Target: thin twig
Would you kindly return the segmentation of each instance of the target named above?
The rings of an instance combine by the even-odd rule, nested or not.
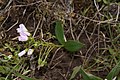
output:
[[[119,4],[118,6],[118,11],[116,17],[116,21],[118,21],[120,10]]]
[[[13,0],[9,0],[9,1],[5,8],[6,9],[9,7]]]
[[[94,0],[94,3],[97,10],[100,15],[104,16],[104,15],[100,13],[100,11],[99,7],[96,2],[96,0]]]
[[[55,57],[57,53],[60,49],[59,47],[55,52],[49,64],[49,66],[52,64],[53,60]]]
[[[19,20],[17,20],[8,30],[7,28],[7,32],[13,28],[13,27],[17,25]]]
[[[33,38],[34,37],[40,25],[41,20],[40,19],[35,30],[33,34]]]
[[[70,25],[70,29],[73,40],[75,40],[75,37],[73,33],[72,22],[70,17],[69,19]]]
[[[99,55],[100,50],[99,52],[100,49],[100,25],[98,25],[98,57]]]
[[[1,29],[2,27],[7,20],[10,14],[10,12],[9,10],[7,17],[6,18],[0,26]]]
[[[102,21],[98,20],[94,20],[87,17],[81,15],[81,17],[82,17],[89,20],[93,22],[95,22],[99,24],[107,23],[111,23],[113,21],[113,17],[112,19]]]
[[[11,7],[23,7],[30,6],[40,3],[42,1],[38,1],[36,2],[25,5],[15,5]]]
[[[65,76],[66,78],[66,80],[70,71],[70,69],[74,59],[73,55],[72,57],[72,60],[70,61],[69,66],[67,72]]]
[[[63,76],[65,75],[60,72],[57,72],[65,79],[63,80],[67,80],[65,76]]]

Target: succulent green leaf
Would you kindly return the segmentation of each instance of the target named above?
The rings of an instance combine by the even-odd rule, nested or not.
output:
[[[65,42],[64,35],[64,31],[63,26],[61,21],[56,21],[55,32],[56,37],[61,44],[64,44]]]
[[[81,42],[80,42],[72,40],[67,40],[69,41],[65,42],[64,46],[65,50],[66,48],[67,50],[72,52],[77,51],[84,46],[83,45]]]

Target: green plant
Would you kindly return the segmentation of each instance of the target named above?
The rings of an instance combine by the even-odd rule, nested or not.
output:
[[[109,4],[113,2],[116,2],[118,0],[97,0],[97,2],[103,2],[105,4]]]
[[[30,78],[25,75],[29,73],[33,71],[29,70],[28,66],[29,64],[25,62],[29,60],[30,62],[31,65],[35,65],[33,64],[31,64],[32,62],[30,60],[31,56],[34,55],[35,55],[36,50],[39,50],[38,55],[35,56],[38,56],[38,66],[37,64],[38,69],[41,67],[45,67],[43,66],[47,65],[47,59],[49,55],[49,54],[51,51],[52,50],[56,47],[61,47],[60,45],[56,45],[50,42],[46,42],[42,40],[35,40],[27,30],[25,26],[22,24],[19,25],[20,28],[17,28],[17,32],[21,35],[19,36],[18,37],[18,41],[22,42],[19,44],[18,42],[14,43],[11,41],[5,43],[3,47],[4,47],[5,50],[9,50],[7,51],[12,53],[8,55],[0,54],[0,59],[1,57],[0,64],[5,66],[0,66],[0,73],[2,73],[3,77],[0,77],[0,80],[2,79],[6,80],[11,79],[13,79],[13,77],[17,77],[15,76],[22,78],[20,79],[29,80],[35,80],[37,79]],[[26,54],[27,52],[27,56],[25,56]]]
[[[103,80],[102,78],[93,75],[85,72],[81,67],[81,66],[78,66],[73,69],[73,72],[69,80],[73,80],[75,78],[76,74],[78,73],[82,75],[84,80]],[[117,65],[108,73],[108,75],[107,75],[105,80],[116,80],[116,77],[119,73],[120,72],[120,61],[118,62]],[[118,77],[119,78],[119,77]],[[119,79],[118,80],[119,80]]]
[[[120,70],[120,60],[115,67],[110,71],[106,78],[107,80],[111,80],[116,76],[119,74]]]
[[[74,78],[78,72],[79,73],[84,77],[82,78],[85,80],[102,80],[102,79],[98,77],[91,74],[85,72],[81,67],[82,66],[77,66],[79,67],[75,67],[73,70],[73,72],[69,80],[75,79]]]
[[[83,47],[83,44],[82,43],[78,41],[70,40],[66,41],[65,38],[63,26],[62,22],[59,20],[57,21],[56,22],[55,31],[56,37],[60,43],[61,44],[62,44],[65,49],[71,52],[77,51]]]

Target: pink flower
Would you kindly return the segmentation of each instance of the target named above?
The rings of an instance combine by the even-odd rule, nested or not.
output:
[[[19,41],[27,41],[28,40],[28,36],[30,36],[30,34],[24,25],[25,24],[20,24],[18,29],[17,27],[17,32],[21,35],[18,37]]]
[[[21,41],[27,41],[28,40],[28,36],[24,36],[20,35],[22,36],[18,36],[18,40]]]

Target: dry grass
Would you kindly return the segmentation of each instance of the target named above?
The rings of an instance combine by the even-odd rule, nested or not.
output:
[[[80,41],[85,44],[85,47],[83,48],[79,51],[72,54],[69,52],[63,49],[56,49],[52,51],[48,59],[48,66],[42,68],[42,69],[38,70],[37,68],[36,59],[31,60],[36,63],[35,64],[34,68],[36,69],[27,75],[31,77],[36,77],[38,78],[43,77],[43,80],[68,80],[70,77],[73,68],[80,65],[88,72],[101,77],[104,78],[108,73],[115,65],[119,61],[120,45],[120,38],[119,40],[120,34],[120,27],[119,20],[120,7],[116,1],[116,3],[112,3],[112,2],[108,5],[107,5],[102,2],[96,2],[96,0],[92,1],[91,0],[87,0],[87,2],[84,0],[80,1],[74,0],[54,0],[56,1],[48,0],[22,0],[24,1],[18,0],[10,0],[6,1],[0,0],[0,5],[3,5],[0,8],[0,54],[6,54],[5,51],[7,52],[11,52],[11,51],[7,49],[3,49],[3,47],[6,42],[11,43],[19,43],[17,40],[16,36],[18,36],[17,32],[16,34],[16,29],[20,23],[21,23],[25,24],[28,29],[33,35],[33,37],[37,40],[41,39],[42,41],[57,43],[55,38],[53,38],[54,32],[54,22],[59,19],[63,21],[64,25],[65,34],[67,39],[71,39]],[[82,78],[79,74],[77,78],[76,76],[76,80],[80,80]],[[22,45],[21,43],[18,45],[24,46],[24,42]],[[34,66],[30,65],[28,66],[32,67]],[[114,51],[112,52],[112,54],[110,50]],[[15,79],[18,80],[19,78]],[[1,56],[0,59],[2,59]],[[29,60],[28,63],[30,63]]]

